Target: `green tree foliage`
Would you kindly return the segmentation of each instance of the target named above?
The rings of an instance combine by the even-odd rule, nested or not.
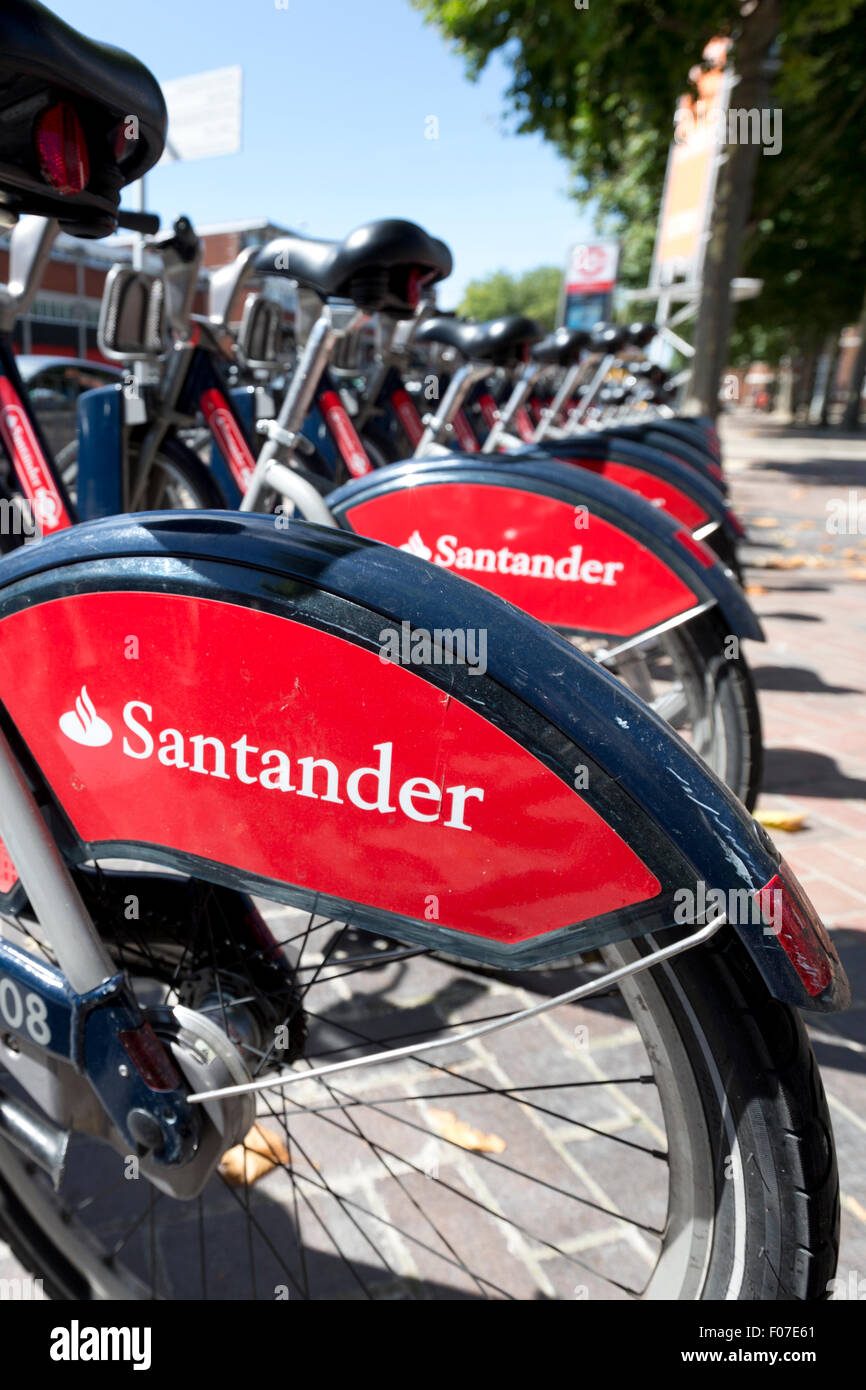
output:
[[[511,80],[507,95],[519,131],[540,131],[570,164],[574,196],[597,204],[601,230],[618,233],[623,241],[622,280],[633,286],[646,283],[677,98],[709,37],[737,31],[738,0],[591,0],[583,10],[571,0],[412,0],[464,56],[469,77],[477,77],[495,52],[510,66]],[[772,102],[783,116],[782,149],[777,156],[761,156],[740,273],[764,279],[763,295],[739,308],[734,346],[740,356],[759,346],[771,357],[822,337],[829,329],[857,319],[866,286],[866,182],[863,176],[866,111],[866,0],[783,0]]]
[[[508,314],[519,313],[532,317],[549,329],[554,326],[563,272],[562,268],[543,266],[515,276],[502,269],[468,284],[458,311],[461,315],[482,321]]]

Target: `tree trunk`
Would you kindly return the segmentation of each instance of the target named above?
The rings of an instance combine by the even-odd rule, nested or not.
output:
[[[719,170],[703,273],[703,281],[695,337],[695,350],[684,408],[686,413],[717,416],[720,381],[725,368],[732,318],[730,286],[739,268],[742,242],[750,210],[760,145],[756,143],[731,144]],[[738,77],[731,94],[731,107],[762,110],[768,105],[770,82],[768,58],[778,29],[779,0],[755,0],[751,11],[742,18],[732,57]]]
[[[804,346],[800,355],[794,415],[797,424],[803,424],[807,422],[809,404],[811,400],[818,357],[817,351],[813,348]]]
[[[786,424],[790,423],[793,417],[794,371],[791,356],[783,356],[780,361],[778,375],[778,384],[773,414],[781,422]]]
[[[808,425],[813,426],[827,425],[825,414],[829,395],[838,334],[831,333],[826,336],[818,358],[807,415]]]
[[[840,328],[836,333],[830,360],[828,375],[822,403],[819,423],[822,428],[828,428],[830,421],[830,414],[833,404],[834,389],[838,368],[840,352],[842,331]]]
[[[858,327],[860,341],[845,402],[841,423],[843,429],[853,431],[859,429],[862,391],[866,374],[866,296],[864,296]]]

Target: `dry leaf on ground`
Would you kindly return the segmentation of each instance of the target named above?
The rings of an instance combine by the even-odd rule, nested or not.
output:
[[[777,555],[771,556],[758,563],[758,568],[779,569],[816,568],[827,566],[828,562],[819,556],[811,555],[796,554],[794,555]]]
[[[759,810],[754,813],[756,820],[767,829],[785,831],[790,833],[803,829],[806,818],[805,813],[790,812],[778,810]]]
[[[507,1148],[505,1140],[494,1134],[487,1134],[458,1119],[454,1112],[430,1108],[428,1112],[431,1119],[443,1137],[465,1149],[478,1152],[501,1153]]]
[[[229,1149],[222,1157],[219,1170],[228,1183],[234,1186],[252,1185],[280,1165],[287,1164],[289,1160],[289,1151],[280,1136],[255,1123],[245,1136],[244,1142]]]
[[[776,517],[760,516],[749,519],[748,525],[759,528],[771,528],[778,527],[780,523]]]
[[[756,596],[765,595],[771,592],[771,590],[765,586],[758,584],[746,584],[744,591],[747,596]]]
[[[853,567],[845,571],[845,579],[866,580],[866,567]]]

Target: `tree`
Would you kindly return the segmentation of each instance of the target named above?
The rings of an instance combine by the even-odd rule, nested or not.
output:
[[[712,35],[729,33],[743,42],[758,32],[758,20],[747,33],[748,22],[765,0],[732,0],[610,0],[578,10],[572,0],[413,0],[463,54],[470,78],[478,75],[492,54],[499,51],[513,72],[507,98],[517,115],[517,130],[541,132],[571,164],[575,197],[597,203],[604,231],[618,231],[624,240],[623,275],[626,284],[645,284],[678,95],[684,90],[686,74]],[[784,115],[782,150],[775,158],[751,153],[758,167],[751,217],[744,197],[731,197],[732,158],[719,189],[733,236],[715,243],[716,310],[719,305],[718,283],[731,273],[747,273],[765,280],[760,300],[740,306],[735,347],[742,352],[750,335],[760,331],[783,352],[810,335],[819,343],[830,328],[856,319],[866,286],[866,182],[863,178],[863,119],[866,97],[866,0],[783,0],[778,39],[778,67],[771,96]],[[724,363],[724,325],[704,334],[704,353]],[[763,36],[745,66],[759,79],[766,42]],[[764,9],[760,33],[765,36],[772,0]]]
[[[725,368],[733,315],[730,289],[740,264],[744,237],[751,207],[759,152],[758,143],[746,142],[733,145],[722,162],[719,172],[702,275],[703,280],[694,339],[695,350],[684,408],[687,413],[716,415],[720,383]],[[733,47],[736,76],[732,104],[746,111],[762,111],[769,105],[770,75],[770,53],[776,41],[779,19],[779,0],[744,0],[740,8],[741,18]]]
[[[524,314],[539,321],[545,328],[552,329],[555,322],[563,273],[560,268],[543,266],[516,276],[504,270],[494,272],[486,277],[472,281],[468,284],[458,312],[462,315],[481,321],[515,313]]]

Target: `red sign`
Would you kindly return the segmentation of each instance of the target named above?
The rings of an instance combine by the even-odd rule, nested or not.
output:
[[[146,860],[148,846],[161,847],[267,879],[500,942],[520,942],[658,895],[659,882],[621,837],[565,782],[490,721],[411,671],[343,639],[267,612],[193,597],[135,592],[70,595],[5,617],[0,644],[0,696],[84,844],[121,843]],[[61,653],[57,662],[20,662],[20,651]],[[137,659],[127,659],[130,634],[137,636]]]
[[[321,394],[319,403],[325,420],[333,435],[346,468],[353,477],[361,476],[372,471],[372,466],[363,445],[343,404],[336,392],[326,391]]]
[[[566,274],[566,289],[568,293],[600,293],[612,291],[616,283],[619,253],[619,246],[616,241],[603,240],[593,243],[581,243],[572,248]]]
[[[397,388],[392,392],[391,401],[403,429],[412,447],[416,448],[422,439],[424,430],[418,410],[407,391],[402,388]]]
[[[479,451],[479,445],[471,426],[463,410],[457,410],[451,423],[460,448],[465,452],[475,453]]]
[[[24,493],[33,506],[33,517],[40,534],[47,535],[71,526],[72,522],[51,474],[50,469],[26,411],[9,379],[0,376],[0,435]]]
[[[610,460],[601,460],[590,458],[571,458],[560,461],[569,462],[618,483],[645,498],[653,505],[665,511],[692,530],[703,524],[709,519],[708,514],[687,494],[668,481],[644,469]]]
[[[18,875],[2,839],[0,839],[0,893],[8,893],[17,881]]]
[[[518,488],[457,482],[402,488],[349,507],[345,516],[355,531],[421,556],[495,592],[546,623],[561,627],[629,637],[694,606],[694,594],[659,557],[608,521],[556,499]]]
[[[255,459],[241,431],[223,394],[215,388],[209,388],[202,393],[201,404],[208,424],[241,492],[245,493],[255,471]]]

